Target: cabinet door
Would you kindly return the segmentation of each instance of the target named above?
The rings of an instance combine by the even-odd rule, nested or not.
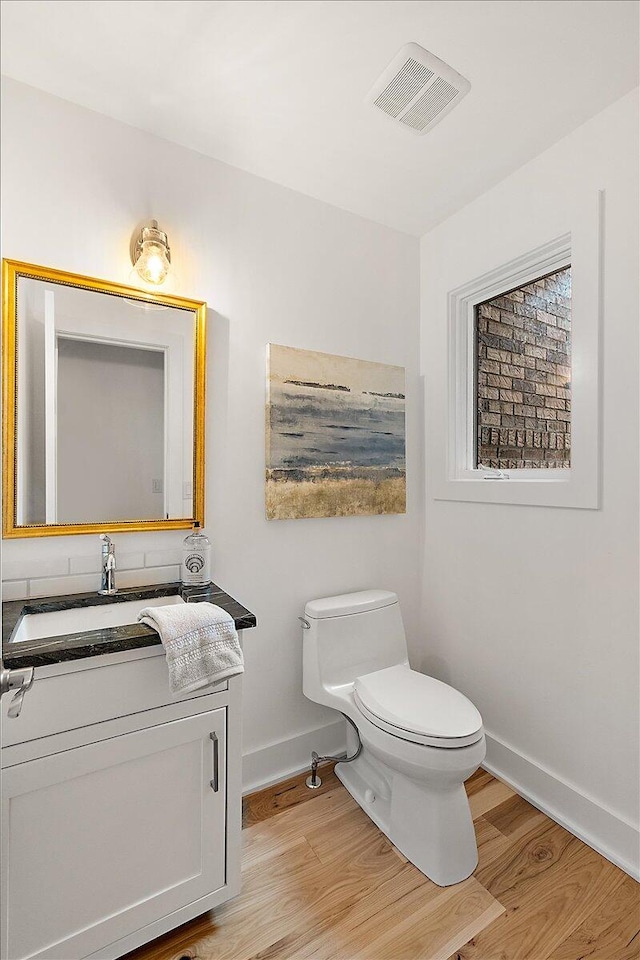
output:
[[[2,960],[41,958],[72,960],[83,957],[223,886],[225,882],[226,709],[219,709],[20,764],[3,772],[2,873]]]

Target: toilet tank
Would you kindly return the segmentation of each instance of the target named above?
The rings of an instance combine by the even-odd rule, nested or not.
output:
[[[357,677],[408,661],[406,641],[398,597],[394,593],[382,590],[369,590],[310,601],[305,608],[305,618],[310,626],[303,630],[303,688],[305,695],[316,702],[323,702],[323,689],[353,683]]]

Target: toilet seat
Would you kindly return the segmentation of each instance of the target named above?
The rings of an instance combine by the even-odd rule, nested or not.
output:
[[[462,693],[436,679],[414,671],[405,663],[367,674],[356,679],[354,687],[354,699],[358,708],[375,726],[399,738],[424,745],[443,748],[463,747],[479,741],[483,737],[482,719],[477,709]]]

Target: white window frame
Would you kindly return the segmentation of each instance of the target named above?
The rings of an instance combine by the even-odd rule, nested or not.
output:
[[[601,226],[604,208],[604,193],[600,190],[596,203],[587,206],[571,231],[451,291],[448,295],[448,421],[445,475],[435,484],[434,499],[444,499],[597,509],[600,501],[600,452],[601,412],[600,389],[602,298],[602,271]],[[567,468],[492,470],[476,466],[476,429],[477,407],[475,366],[476,306],[570,265],[572,273],[572,303],[571,336],[572,343],[571,466]]]

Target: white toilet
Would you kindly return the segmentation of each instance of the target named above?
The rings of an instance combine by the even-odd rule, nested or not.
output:
[[[306,606],[303,636],[303,690],[310,700],[334,708],[350,718],[358,729],[363,748],[357,760],[336,765],[336,775],[368,815],[410,861],[438,885],[445,886],[462,881],[474,871],[478,858],[475,835],[464,783],[483,761],[486,750],[481,716],[473,704],[460,692],[437,680],[410,669],[398,596],[388,591],[370,590],[310,601]],[[355,753],[358,740],[348,724],[348,755]]]

